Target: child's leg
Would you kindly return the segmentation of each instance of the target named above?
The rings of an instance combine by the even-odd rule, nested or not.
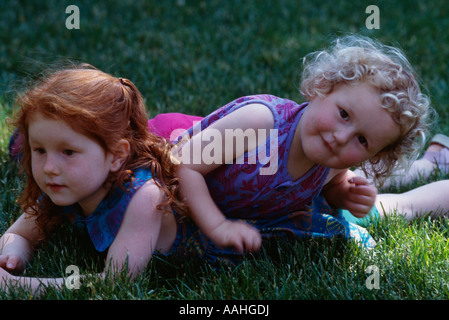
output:
[[[173,141],[183,132],[191,127],[197,122],[202,120],[202,117],[195,116],[178,113],[166,113],[164,114],[160,114],[153,118],[148,121],[148,126],[150,131],[157,135],[165,138],[171,141]]]
[[[407,220],[411,220],[424,214],[432,213],[432,217],[447,215],[449,211],[449,199],[448,195],[449,187],[449,180],[442,180],[425,185],[401,194],[379,194],[375,205],[381,216],[392,214],[399,214],[404,216]]]
[[[449,171],[449,137],[437,133],[433,138],[429,147],[426,151],[421,159],[415,161],[407,171],[404,170],[395,172],[385,181],[384,186],[385,187],[392,185],[407,185],[415,179],[429,177],[430,175],[437,167],[444,172]],[[355,173],[360,176],[365,177],[364,171],[358,170],[354,170]]]

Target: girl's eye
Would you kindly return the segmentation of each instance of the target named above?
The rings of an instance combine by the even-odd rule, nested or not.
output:
[[[358,139],[361,145],[362,144],[365,148],[368,144],[366,138],[362,136],[359,136]]]
[[[349,119],[349,115],[344,109],[340,109],[340,115],[342,119],[347,120]]]
[[[66,149],[68,150],[64,150],[63,153],[64,155],[68,156],[72,156],[75,152],[72,150]]]
[[[45,149],[41,148],[35,148],[34,151],[35,152],[39,154],[45,154]]]

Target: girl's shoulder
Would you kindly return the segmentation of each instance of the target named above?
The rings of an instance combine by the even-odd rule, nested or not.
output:
[[[103,200],[92,214],[87,217],[80,215],[76,205],[64,207],[62,213],[76,229],[88,234],[98,252],[102,252],[106,250],[114,240],[125,216],[130,212],[144,212],[146,205],[146,210],[150,210],[151,206],[155,206],[160,203],[163,196],[162,192],[157,186],[149,169],[139,169],[134,171],[132,179],[121,187],[116,185]]]
[[[130,200],[129,205],[134,202],[144,201],[144,205],[148,208],[148,204],[153,202],[160,203],[166,194],[159,187],[153,179],[149,179],[142,184],[141,185]]]
[[[143,209],[148,209],[150,205],[154,203],[158,204],[161,203],[163,198],[166,195],[153,178],[152,172],[148,169],[139,169],[134,172],[134,176],[131,184],[131,188],[124,188],[128,190],[127,192],[126,209],[128,211],[131,206],[131,209],[136,208],[137,203],[139,208],[139,206],[143,206]]]
[[[262,105],[271,111],[273,117],[275,122],[280,121],[282,122],[287,121],[295,121],[296,115],[306,108],[308,103],[299,104],[295,101],[268,94],[255,95],[243,96],[228,103],[205,117],[201,122],[201,127],[204,128],[209,126],[218,120],[233,113],[238,110],[247,108],[248,106],[257,105]],[[256,113],[248,117],[256,116]],[[192,127],[190,131],[194,130]]]
[[[287,98],[278,97],[273,95],[256,95],[252,96],[244,97],[244,104],[262,104],[266,106],[272,113],[275,121],[288,122],[292,122],[296,121],[297,116],[303,112],[309,103],[307,102],[299,103],[295,101],[291,100]]]

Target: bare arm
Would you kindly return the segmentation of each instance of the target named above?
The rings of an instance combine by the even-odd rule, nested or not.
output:
[[[117,235],[108,251],[106,269],[101,273],[94,275],[101,278],[105,278],[107,274],[112,275],[122,270],[124,266],[128,267],[127,273],[133,278],[143,271],[149,262],[155,250],[168,251],[176,235],[176,225],[173,216],[162,211],[156,209],[156,205],[162,202],[164,195],[151,179],[143,186],[139,190],[134,196],[128,207]],[[62,288],[65,284],[66,278],[42,278],[14,276],[0,267],[0,287],[4,289],[11,290],[18,286],[30,289],[31,291],[39,294],[47,286]],[[23,249],[20,236],[14,242],[16,248],[14,251]],[[5,250],[13,250],[13,241],[5,246]],[[85,277],[80,275],[80,282]],[[19,221],[20,224],[24,223]]]
[[[29,261],[31,261],[33,254],[33,246],[37,245],[42,236],[36,224],[35,217],[24,212],[6,232],[0,239],[0,267],[4,268],[10,271],[19,272],[23,271]]]
[[[0,287],[7,289],[6,285],[16,286],[18,285],[30,288],[34,291],[43,284],[60,285],[64,279],[39,279],[25,278],[18,276],[13,276],[8,272],[21,273],[32,259],[34,251],[33,247],[39,243],[39,239],[42,239],[42,235],[36,225],[35,217],[24,212],[6,232],[0,239]]]
[[[332,170],[333,174],[330,180],[323,189],[323,194],[330,205],[336,208],[345,209],[349,210],[355,217],[364,217],[371,209],[374,205],[377,194],[377,190],[374,186],[370,185],[366,179],[355,175],[351,170]]]
[[[157,209],[156,206],[165,200],[165,195],[155,184],[153,180],[149,180],[134,196],[128,207],[117,235],[108,252],[107,258],[106,271],[116,272],[121,270],[126,264],[128,268],[127,272],[133,278],[143,271],[151,260],[152,256],[155,251],[168,252],[176,236],[176,223],[170,208],[165,208],[169,213]]]
[[[226,219],[213,200],[208,190],[204,177],[208,173],[226,163],[231,163],[245,152],[257,146],[258,129],[273,129],[274,121],[272,113],[266,106],[258,104],[250,104],[229,114],[198,134],[194,135],[181,149],[182,154],[189,154],[190,158],[181,160],[182,164],[178,172],[180,179],[180,191],[185,198],[190,210],[192,218],[198,225],[203,232],[217,244],[224,247],[233,246],[242,252],[245,248],[251,250],[257,250],[260,246],[261,239],[257,230],[247,224],[232,222]],[[249,142],[242,148],[234,145],[233,141],[226,141],[226,130],[252,130],[252,135]],[[203,157],[209,155],[206,150],[221,151],[221,159],[216,163],[208,163]],[[211,139],[207,137],[217,137],[222,139]]]

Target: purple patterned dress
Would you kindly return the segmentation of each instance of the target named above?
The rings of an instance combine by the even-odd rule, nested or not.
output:
[[[274,129],[268,138],[254,150],[246,153],[231,164],[225,164],[206,175],[205,179],[212,197],[219,208],[230,219],[242,219],[259,229],[263,238],[284,236],[291,237],[317,237],[332,238],[336,236],[353,239],[367,247],[374,247],[375,243],[371,236],[361,227],[346,221],[342,214],[342,210],[333,209],[320,193],[330,169],[320,165],[313,166],[306,174],[295,180],[288,174],[287,161],[291,143],[300,118],[308,106],[308,103],[298,104],[296,102],[271,95],[255,95],[242,97],[223,106],[200,121],[193,119],[196,123],[182,134],[177,140],[192,136],[202,131],[221,118],[246,105],[256,103],[265,105],[272,111],[274,118]],[[168,122],[172,114],[165,114],[166,126],[171,126]]]
[[[251,152],[245,154],[242,159],[237,159],[231,164],[225,164],[208,174],[205,178],[212,197],[218,206],[227,217],[250,219],[271,219],[280,217],[302,209],[308,204],[320,193],[330,169],[320,165],[314,165],[308,172],[294,181],[287,170],[287,161],[291,143],[299,121],[309,103],[298,104],[292,101],[269,95],[259,95],[243,97],[228,104],[212,113],[187,132],[191,135],[199,131],[199,125],[203,131],[216,121],[238,109],[249,104],[257,103],[266,105],[272,112],[274,117],[274,129],[263,144]]]

